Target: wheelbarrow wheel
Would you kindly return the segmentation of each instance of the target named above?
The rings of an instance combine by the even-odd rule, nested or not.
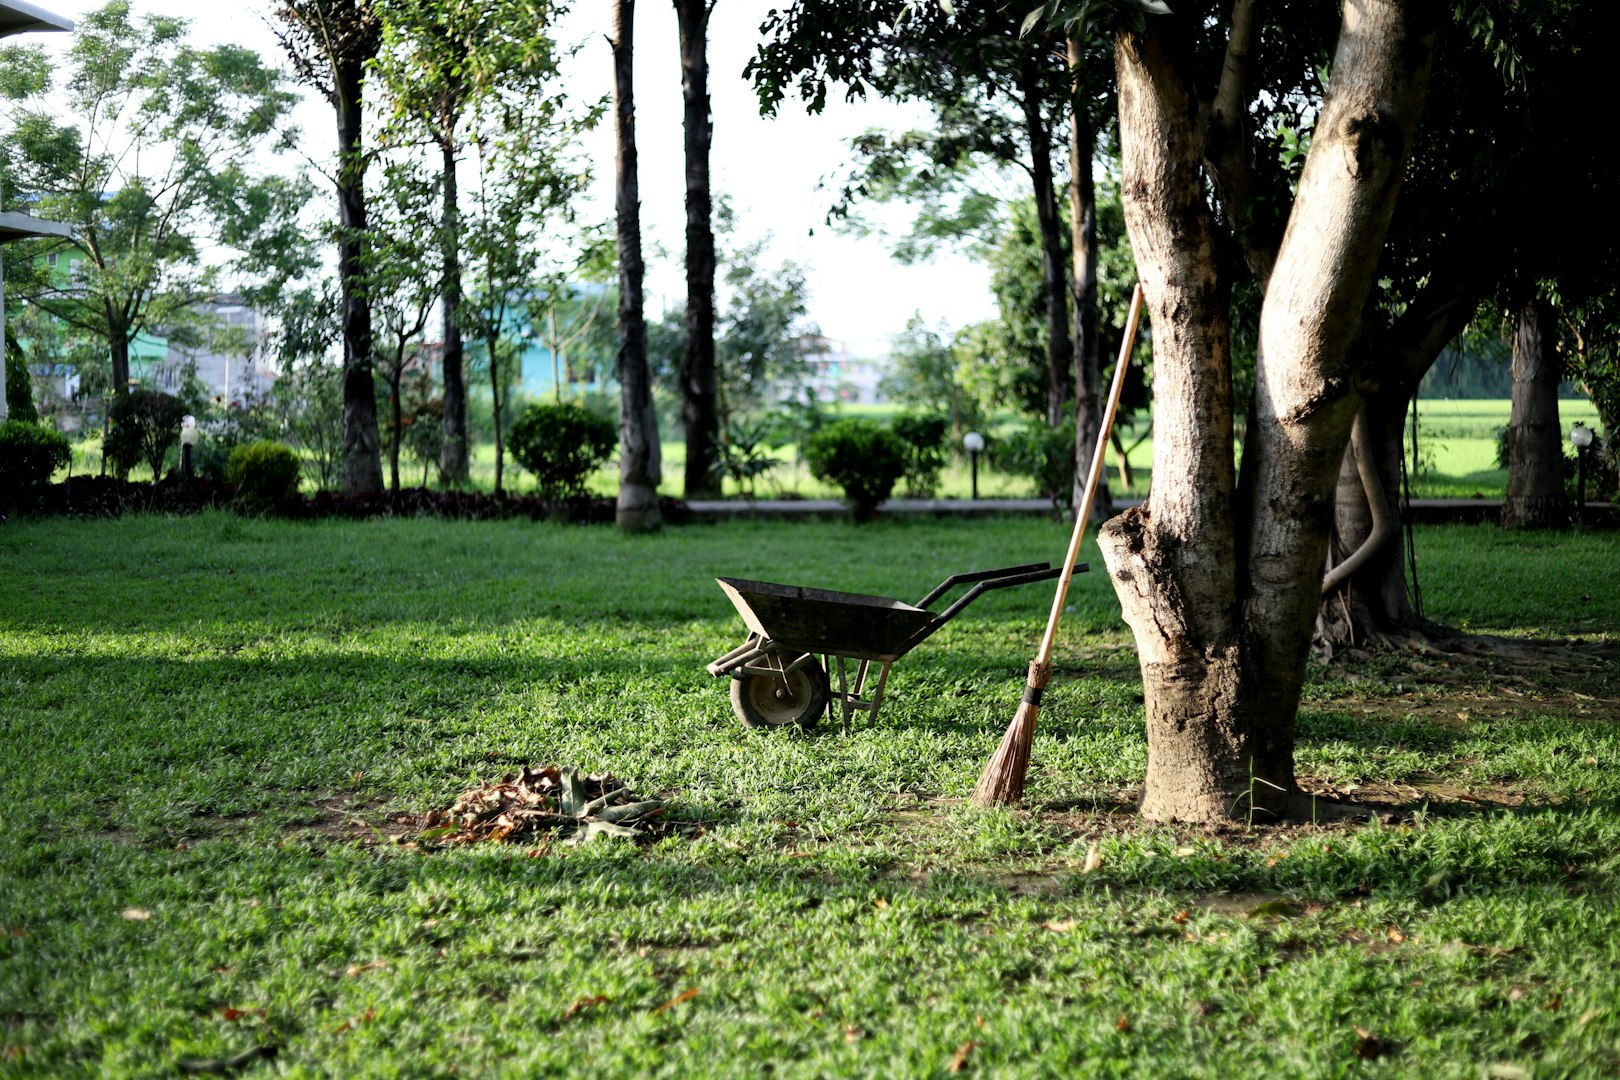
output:
[[[821,664],[812,657],[802,666],[784,676],[779,674],[763,675],[745,673],[731,680],[730,697],[734,712],[744,726],[751,729],[772,729],[795,723],[807,728],[814,726],[825,711],[830,697],[829,679]]]

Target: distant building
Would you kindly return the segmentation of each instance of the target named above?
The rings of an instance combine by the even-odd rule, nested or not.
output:
[[[855,357],[845,343],[819,335],[806,335],[799,340],[799,349],[804,369],[802,385],[812,391],[818,401],[848,404],[877,404],[887,400],[878,387],[887,366],[878,360]]]
[[[197,347],[172,344],[165,338],[142,333],[131,346],[131,374],[142,386],[174,393],[182,388],[189,370],[212,396],[227,404],[267,394],[278,374],[265,348],[265,332],[260,314],[236,296],[227,293],[192,309],[204,318],[203,339]]]

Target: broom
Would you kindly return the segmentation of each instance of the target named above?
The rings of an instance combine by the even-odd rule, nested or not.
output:
[[[1133,348],[1143,297],[1140,282],[1134,290],[1122,344],[1084,491],[1077,510],[1073,533],[1058,582],[1048,623],[1036,657],[1029,665],[1026,689],[1014,718],[974,789],[972,804],[982,807],[1016,803],[1022,797],[1039,705],[1050,674],[1050,658],[1057,629],[1104,464],[1107,442],[1118,404],[1128,359]]]

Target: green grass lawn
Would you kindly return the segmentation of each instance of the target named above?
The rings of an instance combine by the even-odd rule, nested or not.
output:
[[[0,1074],[26,1076],[173,1074],[177,1063],[277,1048],[248,1071],[294,1075],[891,1076],[1205,1075],[1614,1076],[1620,1069],[1620,682],[1610,659],[1566,649],[1542,665],[1390,658],[1314,673],[1300,720],[1299,769],[1313,790],[1365,798],[1389,810],[1381,824],[1211,834],[1139,825],[1128,808],[1146,758],[1137,667],[1104,574],[1078,577],[1036,743],[1026,810],[980,813],[961,803],[1013,712],[1050,596],[1043,586],[992,594],[896,666],[878,723],[761,735],[742,730],[703,664],[742,640],[742,625],[711,579],[736,575],[916,598],[946,572],[1060,556],[1065,530],[1036,520],[701,525],[636,539],[602,528],[403,520],[295,525],[217,515],[9,523],[0,537]],[[1543,536],[1451,527],[1417,530],[1430,617],[1525,636],[1613,634],[1620,596],[1614,533]],[[644,848],[627,843],[447,848],[381,842],[384,832],[522,764],[607,769],[703,830]]]

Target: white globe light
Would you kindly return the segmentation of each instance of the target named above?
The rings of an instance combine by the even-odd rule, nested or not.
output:
[[[964,448],[970,453],[980,453],[985,447],[985,439],[981,434],[975,431],[971,431],[965,434],[963,441]]]

